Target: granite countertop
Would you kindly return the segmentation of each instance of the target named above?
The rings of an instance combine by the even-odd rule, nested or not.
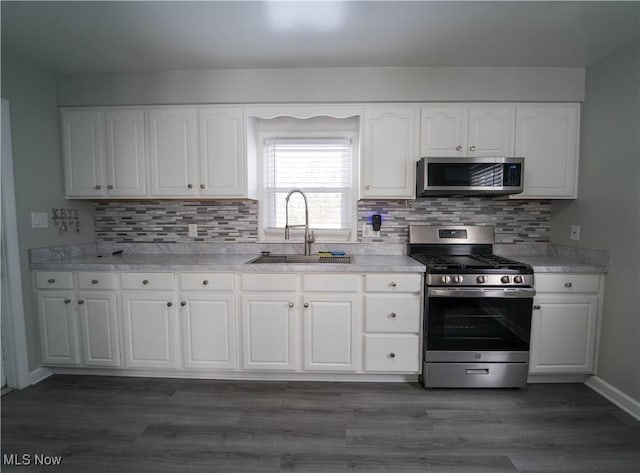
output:
[[[565,259],[555,256],[524,256],[518,255],[513,258],[532,266],[535,273],[602,273],[607,272],[607,266],[602,264],[583,262],[579,262],[569,259]]]
[[[425,266],[407,256],[399,255],[351,255],[352,264],[315,263],[291,264],[246,264],[259,255],[255,254],[128,254],[99,256],[95,255],[80,255],[46,261],[32,262],[30,266],[32,270],[108,270],[131,271],[202,271],[308,272],[424,272]]]

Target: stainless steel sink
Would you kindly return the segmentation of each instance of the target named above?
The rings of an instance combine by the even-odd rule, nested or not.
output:
[[[262,255],[254,259],[247,262],[247,264],[284,264],[282,263],[291,264],[302,264],[321,263],[344,264],[351,264],[351,256],[334,256],[304,255],[270,255]]]

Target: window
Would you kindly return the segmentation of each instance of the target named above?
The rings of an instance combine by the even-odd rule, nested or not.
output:
[[[314,231],[317,241],[346,241],[355,238],[356,210],[356,195],[354,181],[354,151],[357,134],[341,130],[337,132],[317,132],[312,136],[295,132],[261,133],[262,155],[262,196],[260,200],[260,232],[263,240],[283,240],[286,220],[286,197],[291,190],[298,189],[306,195],[309,211],[309,227]],[[291,195],[288,208],[290,225],[304,225],[305,218],[303,197],[297,193]],[[292,228],[291,240],[302,240],[304,228]]]

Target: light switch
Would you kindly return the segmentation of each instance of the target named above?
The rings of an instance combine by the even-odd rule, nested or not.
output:
[[[32,228],[48,228],[48,212],[31,212],[31,220]]]
[[[571,228],[570,239],[575,241],[579,241],[580,239],[580,225],[571,225]]]

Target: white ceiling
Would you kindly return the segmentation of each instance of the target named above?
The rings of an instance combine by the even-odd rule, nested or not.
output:
[[[432,2],[428,1],[248,2],[179,2],[167,1],[123,2],[56,2],[11,2],[2,0],[2,50],[39,64],[56,73],[89,73],[179,69],[206,69],[362,66],[546,66],[585,67],[637,36],[640,23],[640,2]]]

